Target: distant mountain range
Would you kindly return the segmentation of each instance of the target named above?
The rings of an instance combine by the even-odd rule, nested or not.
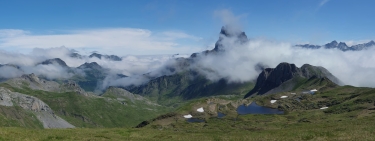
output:
[[[339,43],[335,40],[331,42],[321,46],[322,45],[303,44],[305,45],[295,45],[295,47],[307,48],[308,49],[318,49],[322,48],[329,49],[338,49],[342,51],[358,51],[367,49],[375,46],[375,42],[372,40],[366,43],[360,44],[349,46],[344,42],[339,42]]]
[[[118,56],[114,55],[105,55],[97,53],[93,53],[87,57],[92,58],[94,58],[105,59],[113,61],[122,61],[122,58]],[[86,56],[78,54],[79,53],[72,53],[71,52],[70,57],[76,58],[80,58],[80,59],[84,57],[86,57]]]

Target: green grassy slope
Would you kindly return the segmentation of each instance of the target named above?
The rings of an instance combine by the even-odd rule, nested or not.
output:
[[[26,87],[21,88],[23,89],[13,87],[5,83],[1,83],[0,86],[8,88],[12,91],[34,96],[40,99],[50,106],[55,112],[59,116],[66,120],[70,123],[77,127],[132,127],[136,125],[144,120],[150,119],[167,111],[163,107],[153,106],[148,105],[140,103],[132,105],[125,105],[121,103],[122,102],[112,98],[94,97],[88,97],[74,93],[75,92],[57,93],[37,90],[33,90]]]
[[[13,106],[9,107],[5,106],[0,106],[0,127],[20,127],[31,128],[42,129],[43,127],[42,123],[40,122],[32,112],[24,110],[24,109],[18,106]]]

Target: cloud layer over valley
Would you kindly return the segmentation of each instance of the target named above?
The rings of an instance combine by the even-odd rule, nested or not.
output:
[[[138,50],[144,50],[151,53],[157,50],[165,50],[167,54],[179,53],[180,51],[193,53],[200,49],[181,46],[181,48],[172,47],[177,45],[174,41],[178,39],[186,39],[194,41],[200,40],[200,38],[180,32],[161,32],[159,37],[155,37],[149,30],[120,28],[119,29],[74,31],[68,34],[62,34],[49,36],[39,35],[34,35],[22,30],[4,30],[0,31],[0,47],[16,47],[20,46],[34,49],[29,53],[21,53],[13,51],[0,50],[0,64],[5,65],[0,68],[0,77],[7,78],[19,77],[23,74],[33,73],[44,76],[49,79],[67,79],[77,75],[86,75],[84,70],[77,68],[87,62],[95,62],[108,71],[108,75],[103,78],[103,81],[99,82],[98,89],[102,90],[110,86],[118,86],[141,85],[156,77],[164,75],[171,75],[174,73],[169,71],[167,66],[172,66],[177,62],[175,57],[171,55],[158,55],[140,56],[132,55],[120,56],[122,60],[118,61],[114,61],[107,58],[87,57],[90,55],[65,47],[48,48],[56,45],[55,42],[68,46],[83,47],[89,45],[96,47],[106,47],[110,50],[115,50],[123,46],[136,46]],[[195,59],[188,69],[196,70],[201,74],[214,81],[224,78],[230,82],[241,82],[254,81],[260,73],[255,67],[260,64],[271,67],[276,67],[279,63],[284,62],[293,63],[300,67],[304,64],[308,64],[325,67],[345,84],[357,86],[375,87],[375,68],[375,64],[371,62],[375,59],[375,46],[363,51],[348,51],[344,52],[337,49],[307,49],[296,47],[292,43],[275,41],[271,39],[252,37],[248,40],[243,41],[242,30],[240,23],[241,16],[235,16],[229,10],[215,11],[215,16],[221,18],[224,25],[227,25],[226,32],[232,36],[220,35],[220,50],[206,55],[202,53]],[[70,67],[68,68],[55,63],[43,65],[37,64],[52,58],[60,58]],[[125,48],[116,52],[126,51],[132,53],[134,48]],[[79,57],[72,57],[73,53],[85,54]],[[38,45],[40,48],[32,48]]]

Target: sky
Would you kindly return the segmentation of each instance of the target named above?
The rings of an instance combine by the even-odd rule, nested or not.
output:
[[[188,54],[205,50],[212,49],[219,36],[220,28],[227,22],[223,15],[232,14],[239,25],[249,38],[264,38],[282,42],[324,44],[333,40],[344,41],[350,44],[360,43],[375,39],[374,30],[375,21],[373,17],[375,1],[371,0],[247,0],[122,0],[51,0],[14,0],[10,1],[2,0],[0,4],[0,50],[28,53],[35,48],[54,48],[64,46],[78,51],[83,54],[88,54],[94,50],[106,54],[114,54],[122,56],[131,55],[176,54]]]

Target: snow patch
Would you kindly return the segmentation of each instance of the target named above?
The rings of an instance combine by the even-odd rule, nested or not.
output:
[[[278,100],[272,100],[270,101],[272,104],[276,102]]]
[[[192,118],[192,115],[190,114],[182,116],[185,118]]]
[[[287,98],[289,96],[282,96],[279,98]]]
[[[201,112],[205,112],[204,111],[203,107],[199,108],[198,107],[197,111],[203,113]]]

